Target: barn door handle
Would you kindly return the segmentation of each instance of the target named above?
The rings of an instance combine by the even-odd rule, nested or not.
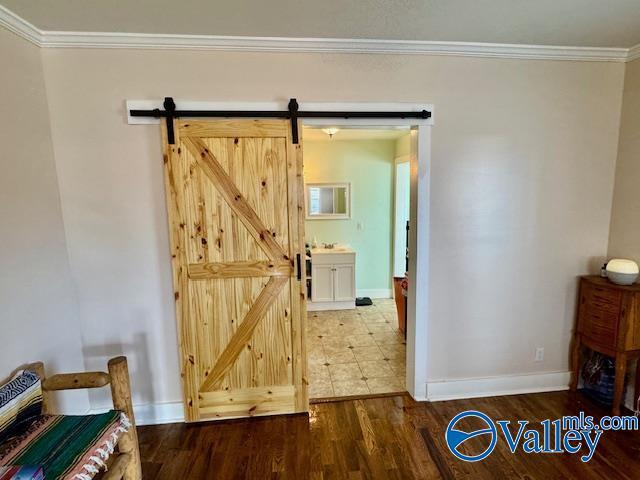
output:
[[[301,281],[302,275],[301,258],[301,254],[299,252],[296,256],[297,264],[297,280],[300,281]]]

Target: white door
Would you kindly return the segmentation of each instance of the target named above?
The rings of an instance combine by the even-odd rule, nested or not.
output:
[[[312,265],[312,302],[330,302],[334,301],[334,283],[333,266],[329,265]]]
[[[334,301],[351,301],[355,299],[355,269],[353,264],[347,264],[343,265],[333,265],[334,275]]]
[[[394,266],[393,277],[403,277],[406,272],[406,258],[407,252],[406,237],[407,233],[406,226],[409,220],[410,210],[410,162],[396,163],[395,186],[395,202],[394,225]]]

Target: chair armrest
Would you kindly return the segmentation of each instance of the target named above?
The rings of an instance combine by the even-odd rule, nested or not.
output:
[[[118,449],[120,453],[102,480],[110,480],[120,479],[123,473],[127,480],[142,480],[142,475],[139,448],[133,408],[127,360],[123,355],[109,360],[108,365],[108,373],[102,372],[91,372],[59,374],[46,378],[44,365],[41,361],[30,364],[26,368],[35,371],[39,376],[42,382],[42,413],[49,414],[49,392],[59,390],[90,388],[99,388],[110,384],[114,409],[124,412],[132,425],[128,432],[122,434],[118,442]]]
[[[81,373],[75,373],[59,374],[53,375],[45,379],[42,384],[43,390],[50,391],[104,387],[110,383],[110,375],[103,372],[85,372]]]

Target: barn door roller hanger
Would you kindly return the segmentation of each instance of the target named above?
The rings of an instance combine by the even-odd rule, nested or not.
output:
[[[291,120],[292,140],[294,144],[298,144],[299,137],[298,132],[298,118],[336,118],[347,119],[351,118],[366,119],[383,119],[387,118],[402,119],[408,118],[427,119],[431,117],[431,112],[426,110],[406,112],[392,111],[299,111],[299,105],[295,98],[290,99],[287,110],[277,111],[246,111],[224,110],[177,110],[176,105],[172,97],[166,97],[163,103],[164,109],[142,110],[130,110],[130,116],[135,117],[166,118],[168,144],[174,144],[173,120],[180,117],[241,118],[282,118]]]

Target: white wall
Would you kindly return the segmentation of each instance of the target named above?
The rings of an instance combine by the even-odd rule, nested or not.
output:
[[[50,109],[55,119],[52,130],[72,269],[80,301],[87,366],[93,368],[110,355],[123,352],[131,359],[136,403],[180,401],[180,386],[158,126],[128,126],[125,120],[124,99],[157,99],[170,95],[178,99],[265,101],[295,97],[304,101],[409,101],[435,104],[431,189],[431,267],[429,363],[429,375],[433,380],[567,370],[570,333],[573,326],[577,276],[590,270],[607,248],[624,65],[615,63],[534,61],[426,56],[354,55],[75,49],[49,49],[42,51]],[[546,348],[545,362],[532,362],[536,345]]]
[[[625,76],[623,100],[613,203],[608,251],[608,258],[628,258],[640,263],[640,106],[640,60],[636,60],[627,64]],[[629,408],[635,409],[637,400],[634,396],[634,376],[632,371],[629,376],[626,404]],[[629,365],[633,368],[634,361]]]
[[[625,78],[616,175],[609,244],[609,257],[620,257],[632,259],[640,263],[640,114],[640,60],[636,60],[627,64]]]
[[[68,260],[51,138],[40,52],[38,48],[5,30],[0,28],[0,58],[2,62],[2,73],[0,77],[0,104],[2,108],[0,119],[0,143],[4,147],[0,156],[0,295],[0,380],[22,364],[38,360],[44,361],[47,372],[76,371],[84,369],[78,310]],[[85,413],[89,407],[86,391],[61,396],[59,406],[62,412]]]

